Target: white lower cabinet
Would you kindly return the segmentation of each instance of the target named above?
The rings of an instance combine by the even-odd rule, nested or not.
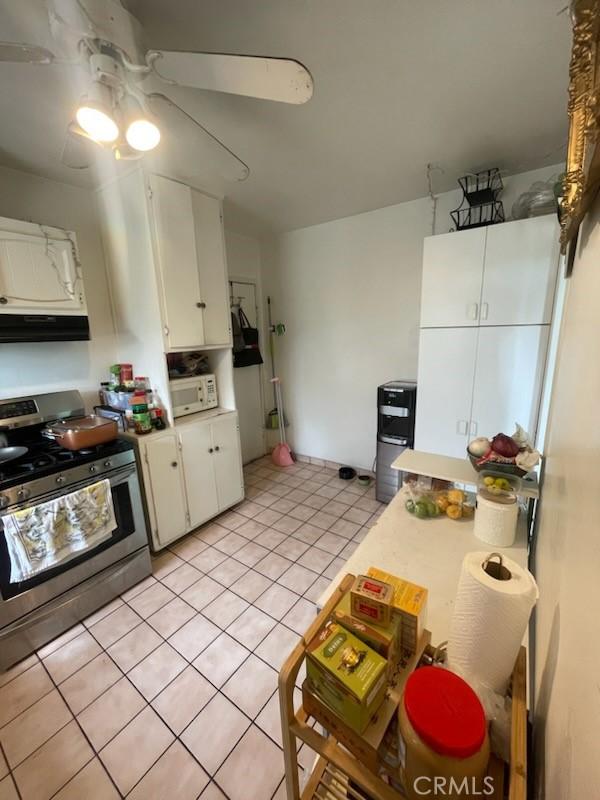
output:
[[[212,442],[212,425],[201,423],[182,426],[178,434],[181,445],[184,469],[184,477],[191,527],[196,527],[217,514],[220,508],[217,493],[217,485],[215,475],[214,450]]]
[[[214,454],[214,467],[217,496],[219,508],[227,508],[240,500],[243,495],[243,477],[238,419],[237,414],[218,418],[211,424]]]
[[[185,422],[161,434],[154,434],[140,444],[153,548],[159,550],[243,499],[244,492],[238,417],[236,413],[232,412],[213,417]]]
[[[164,435],[152,437],[142,445],[144,452],[144,467],[146,492],[150,515],[155,514],[152,523],[152,536],[155,549],[163,547],[179,537],[187,528],[187,514],[178,441],[174,431],[167,431]]]

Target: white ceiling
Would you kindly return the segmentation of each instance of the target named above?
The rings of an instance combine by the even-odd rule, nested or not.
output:
[[[278,231],[301,227],[423,196],[427,191],[426,164],[433,161],[445,170],[434,175],[436,192],[456,187],[456,177],[482,167],[499,166],[508,174],[559,162],[566,137],[566,93],[571,34],[568,14],[559,14],[565,0],[308,0],[127,0],[126,5],[145,26],[149,47],[294,57],[309,67],[315,82],[314,97],[303,107],[187,89],[176,89],[171,95],[251,167],[247,181],[225,186],[227,221],[233,227],[246,232]],[[60,165],[64,129],[78,96],[72,69],[0,64],[0,162],[64,181],[90,185],[94,177]],[[0,39],[52,45],[42,0],[0,0]],[[204,166],[189,158],[187,144],[171,141],[164,151],[196,182],[202,182]]]

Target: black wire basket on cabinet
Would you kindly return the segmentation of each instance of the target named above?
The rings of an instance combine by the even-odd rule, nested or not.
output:
[[[498,168],[494,168],[464,176],[458,181],[463,193],[463,198],[459,207],[450,213],[457,230],[480,227],[505,221],[503,203],[497,198],[503,188],[503,182]]]

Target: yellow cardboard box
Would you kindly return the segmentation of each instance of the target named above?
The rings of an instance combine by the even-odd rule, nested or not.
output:
[[[426,621],[428,590],[424,588],[374,567],[369,567],[367,574],[372,577],[385,582],[391,584],[394,590],[393,607],[393,615],[397,616],[401,621],[400,643],[402,649],[414,653],[425,625]]]

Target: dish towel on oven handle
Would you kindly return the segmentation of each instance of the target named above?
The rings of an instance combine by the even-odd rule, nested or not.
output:
[[[73,558],[82,552],[92,548],[109,538],[117,525],[115,517],[109,480],[105,479],[68,494],[35,506],[10,513],[1,518],[11,565],[10,583],[22,582]]]

